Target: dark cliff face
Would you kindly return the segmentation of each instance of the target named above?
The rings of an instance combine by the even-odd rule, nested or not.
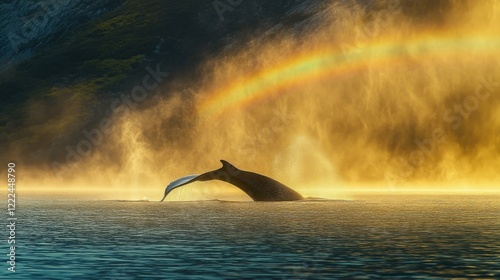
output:
[[[40,2],[18,0],[3,2],[0,6],[0,153],[3,158],[17,158],[32,164],[46,164],[67,155],[66,146],[75,144],[75,135],[79,136],[86,127],[94,127],[107,113],[111,103],[125,92],[130,92],[144,77],[158,66],[163,73],[169,73],[169,78],[161,84],[161,88],[167,87],[170,81],[178,81],[187,76],[192,82],[204,76],[196,68],[204,60],[224,51],[246,48],[244,40],[263,34],[296,33],[299,39],[302,32],[314,32],[314,27],[321,22],[322,7],[332,1],[310,0],[304,1],[290,0],[268,1],[229,1],[225,0],[209,1],[167,1],[163,0],[139,1],[123,0],[79,1],[55,0]],[[427,1],[419,6],[411,1],[403,1],[404,12],[418,11],[416,18],[423,19],[434,6]],[[362,0],[347,3],[357,3],[368,9],[377,9],[377,2]],[[159,90],[159,94],[168,95],[169,91]]]
[[[146,67],[161,64],[162,71],[167,71],[173,76],[189,73],[194,80],[197,74],[193,70],[199,62],[232,44],[235,38],[250,37],[283,21],[288,17],[296,21],[307,19],[290,14],[298,1],[285,0],[279,1],[161,1],[95,1],[90,4],[84,1],[53,0],[43,4],[31,1],[10,1],[0,5],[1,22],[0,39],[0,67],[1,107],[0,123],[2,155],[26,158],[27,162],[38,163],[57,158],[57,151],[72,142],[72,135],[102,117],[113,98],[133,88],[144,76]]]
[[[72,1],[64,0],[37,1],[19,0],[15,0],[0,2],[0,71],[7,69],[10,66],[32,57],[52,44],[68,36],[77,29],[83,25],[112,10],[119,6],[124,1],[119,1],[105,0],[88,2],[79,0]]]

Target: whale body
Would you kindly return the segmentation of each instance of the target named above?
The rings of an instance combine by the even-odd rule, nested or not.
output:
[[[238,169],[235,166],[224,160],[220,160],[223,166],[219,169],[198,175],[189,175],[178,179],[172,182],[166,187],[163,199],[160,201],[163,201],[172,190],[196,181],[222,180],[239,188],[252,198],[255,201],[288,201],[301,200],[304,198],[299,193],[279,182],[273,179],[263,175]]]

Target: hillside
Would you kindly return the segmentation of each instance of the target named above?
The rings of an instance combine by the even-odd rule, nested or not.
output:
[[[0,63],[0,157],[26,166],[33,178],[44,177],[50,181],[54,171],[67,182],[88,182],[88,176],[96,179],[95,185],[139,185],[137,174],[147,177],[151,186],[162,184],[163,176],[205,169],[218,159],[223,158],[262,173],[281,176],[295,185],[305,184],[311,178],[328,181],[373,182],[427,180],[449,182],[463,177],[480,178],[488,182],[497,178],[498,140],[488,135],[498,135],[497,100],[488,95],[470,96],[480,87],[494,97],[497,54],[498,5],[494,0],[485,2],[448,0],[434,1],[389,0],[379,1],[358,0],[200,1],[98,1],[93,3],[56,1],[52,6],[19,0],[0,3]],[[446,145],[429,144],[437,132],[448,135]],[[106,132],[112,121],[113,133]]]
[[[292,22],[307,18],[288,13],[296,1],[285,0],[281,1],[256,1],[245,3],[222,13],[218,12],[212,2],[202,1],[100,1],[89,6],[81,1],[76,1],[69,4],[52,7],[51,15],[44,7],[31,5],[25,0],[0,5],[0,13],[10,16],[3,18],[2,43],[2,71],[0,75],[1,98],[0,121],[2,155],[37,164],[47,162],[60,156],[61,148],[72,143],[75,134],[98,118],[114,97],[130,90],[144,77],[146,66],[161,63],[163,71],[167,71],[173,76],[180,76],[187,71],[195,78],[195,66],[206,57],[217,52],[231,42],[233,35],[242,38],[286,20]],[[21,16],[26,19],[47,18],[47,22],[36,30],[36,37],[29,38],[23,35],[15,21]],[[12,42],[12,38],[21,40]]]

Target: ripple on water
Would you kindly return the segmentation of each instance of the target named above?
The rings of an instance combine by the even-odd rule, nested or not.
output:
[[[126,203],[115,201],[35,201],[24,205],[19,217],[18,279],[137,279],[167,278],[216,279],[225,278],[328,279],[336,277],[367,279],[372,278],[457,278],[461,277],[488,278],[500,278],[500,203],[498,199],[472,197],[466,198],[435,199],[431,197],[424,200],[399,201],[395,199],[367,201],[318,201],[294,203],[230,203],[215,201],[196,203],[165,203],[143,202]]]

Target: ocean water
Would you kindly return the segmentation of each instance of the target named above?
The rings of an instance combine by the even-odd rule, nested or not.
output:
[[[350,201],[252,202],[201,201],[195,202],[132,202],[53,199],[23,200],[18,203],[17,246],[16,273],[9,273],[5,261],[0,276],[9,276],[1,279],[322,279],[434,279],[467,278],[500,279],[500,197],[496,196],[384,196]]]

